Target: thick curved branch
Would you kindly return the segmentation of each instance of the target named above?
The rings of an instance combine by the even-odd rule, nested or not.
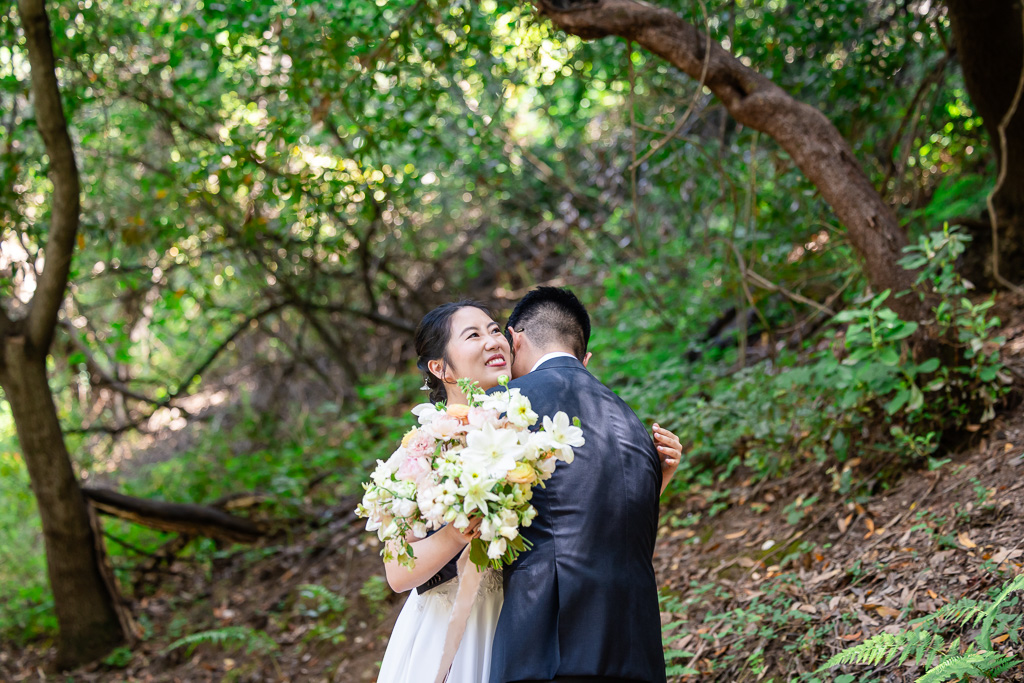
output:
[[[266,530],[260,525],[248,519],[242,518],[212,507],[194,504],[176,503],[130,496],[104,488],[83,487],[82,492],[86,498],[99,512],[162,531],[194,535],[243,543],[251,543],[263,536]]]
[[[536,0],[537,8],[563,30],[588,40],[613,35],[631,40],[658,55],[694,79],[700,79],[706,68],[703,83],[721,100],[735,121],[769,135],[785,150],[831,206],[848,232],[849,240],[861,258],[865,275],[876,290],[890,289],[896,292],[913,289],[913,275],[897,265],[907,240],[892,209],[882,199],[855,158],[847,142],[821,111],[800,101],[729,53],[719,42],[712,40],[672,11],[635,0],[600,0],[595,3],[565,2],[559,5],[545,0]],[[926,309],[917,297],[901,297],[890,301],[903,318],[920,319]]]
[[[31,68],[31,85],[36,123],[44,142],[49,161],[49,177],[53,185],[50,228],[45,249],[45,267],[39,278],[27,318],[26,333],[35,351],[45,353],[49,348],[67,284],[79,221],[80,205],[80,187],[74,152],[65,117],[56,76],[50,26],[43,0],[18,0],[18,11],[25,32]]]

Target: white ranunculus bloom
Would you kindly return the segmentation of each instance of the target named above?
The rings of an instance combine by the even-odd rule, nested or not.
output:
[[[548,458],[538,461],[537,466],[541,471],[545,477],[550,477],[554,472],[557,462],[556,458]]]
[[[393,466],[390,461],[377,460],[377,465],[374,471],[371,475],[371,480],[378,486],[385,486],[390,484],[391,477],[397,469],[397,465]]]
[[[489,543],[488,547],[487,554],[490,559],[498,559],[504,555],[507,549],[507,542],[505,538],[497,538]]]
[[[396,516],[403,518],[407,518],[413,515],[417,510],[417,505],[415,501],[405,498],[397,499],[393,507]]]
[[[508,509],[504,509],[500,514],[501,523],[497,533],[509,540],[516,538],[519,534],[518,527],[518,515],[512,510]]]
[[[498,529],[497,525],[490,515],[482,519],[479,529],[481,539],[488,542],[495,538]]]

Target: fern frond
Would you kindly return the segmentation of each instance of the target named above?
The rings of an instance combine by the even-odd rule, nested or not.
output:
[[[339,613],[344,611],[346,606],[345,598],[335,593],[329,589],[321,585],[315,584],[304,584],[299,586],[302,597],[309,599],[316,599],[329,611],[335,613]]]
[[[264,654],[278,650],[278,645],[266,632],[243,626],[230,626],[200,632],[183,637],[170,644],[163,652],[167,653],[182,647],[188,647],[187,656],[189,656],[199,644],[212,644],[231,649],[244,645],[246,654],[257,652]]]
[[[952,656],[945,659],[936,666],[917,679],[916,683],[943,683],[952,679],[958,680],[971,676],[990,678],[997,669],[1000,673],[1016,663],[1015,658],[988,650],[979,650],[969,654]]]
[[[875,665],[887,663],[902,655],[898,663],[902,664],[911,658],[916,662],[942,652],[945,647],[945,640],[939,635],[922,628],[915,631],[895,634],[882,633],[875,636],[861,644],[838,653],[828,660],[818,671],[842,664],[866,664]]]
[[[909,659],[926,666],[934,655],[947,651],[945,640],[941,635],[930,632],[924,629],[905,633],[907,640],[898,663],[902,665]]]
[[[999,614],[999,609],[1003,602],[1007,600],[1011,593],[1022,590],[1024,590],[1024,574],[1020,574],[1007,584],[985,612],[984,617],[978,639],[983,648],[991,648],[991,633],[993,624]]]
[[[985,618],[988,601],[980,601],[968,598],[962,598],[955,602],[944,605],[932,615],[935,620],[944,620],[958,626],[967,624],[969,621],[971,626],[976,626]]]

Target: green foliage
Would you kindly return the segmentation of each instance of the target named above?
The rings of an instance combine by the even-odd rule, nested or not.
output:
[[[993,634],[1004,633],[1017,643],[1024,616],[1008,610],[1011,593],[1024,590],[1024,573],[1007,582],[994,600],[984,601],[964,599],[943,606],[933,613],[912,621],[912,630],[894,634],[886,633],[879,634],[856,646],[846,649],[830,658],[818,671],[823,672],[831,667],[848,664],[869,664],[873,666],[910,663],[927,668],[917,683],[933,683],[970,678],[992,679],[1024,661],[1021,657],[993,650]],[[960,636],[947,641],[943,633],[957,627],[980,627],[973,641],[962,646]]]
[[[105,665],[115,668],[124,668],[129,664],[133,656],[132,649],[125,647],[118,647],[113,650],[103,661]]]
[[[170,652],[182,647],[186,648],[186,656],[190,656],[197,646],[205,644],[217,646],[229,651],[234,651],[244,648],[245,654],[258,654],[267,655],[279,651],[279,645],[264,631],[244,626],[229,626],[221,628],[203,631],[180,638],[169,645],[163,652]]]
[[[917,322],[903,321],[886,305],[894,295],[888,291],[858,298],[832,319],[815,348],[806,354],[780,350],[770,361],[724,373],[678,360],[667,360],[647,376],[643,386],[626,385],[623,394],[645,414],[676,414],[664,422],[693,442],[687,456],[697,467],[682,468],[674,486],[685,487],[694,481],[710,486],[707,470],[723,478],[743,464],[759,476],[771,476],[804,459],[845,461],[851,458],[895,455],[904,460],[921,460],[934,453],[944,432],[991,419],[1006,386],[999,353],[1004,340],[993,333],[1000,321],[990,315],[992,299],[976,305],[967,298],[966,285],[953,266],[969,240],[956,228],[929,234],[907,249],[906,267],[919,269],[918,286],[936,302],[930,333],[942,340],[934,356],[916,360],[909,341],[921,331]],[[836,469],[835,488],[846,494],[853,484],[848,470]]]
[[[949,346],[951,358],[938,369],[936,375],[927,388],[938,402],[935,409],[960,426],[969,418],[984,422],[993,419],[996,404],[1007,389],[1008,379],[1003,373],[1000,351],[1006,339],[993,333],[1001,321],[988,313],[994,304],[994,296],[976,305],[967,296],[972,287],[956,270],[957,260],[969,245],[970,237],[946,223],[943,229],[920,237],[917,243],[906,248],[908,254],[900,264],[909,269],[920,269],[916,282],[922,288],[921,297],[932,296],[938,300],[933,310],[941,340]]]
[[[309,633],[309,638],[315,640],[323,640],[336,645],[344,641],[348,624],[345,614],[347,605],[344,598],[323,586],[316,584],[304,584],[299,587],[301,600],[298,606],[300,616],[314,620],[315,624]]]
[[[377,575],[368,577],[361,587],[359,593],[368,603],[372,612],[379,618],[385,613],[387,602],[394,594],[384,577]]]
[[[46,581],[46,568],[42,545],[41,530],[36,504],[29,485],[28,475],[17,445],[8,403],[0,398],[0,640],[19,642],[29,641],[53,633],[56,627],[52,596]]]
[[[785,639],[784,652],[789,655],[801,656],[820,651],[834,634],[835,623],[812,625],[817,619],[798,607],[792,593],[802,590],[797,573],[785,572],[761,581],[757,591],[741,602],[741,606],[727,610],[721,609],[721,602],[732,597],[725,585],[717,581],[691,582],[685,599],[664,591],[660,597],[661,613],[671,615],[662,628],[662,639],[668,676],[694,675],[713,680],[738,680],[749,674],[759,675],[767,666],[763,654],[764,644]],[[816,680],[809,674],[794,675],[789,680],[812,683]],[[708,656],[719,644],[728,642],[730,646],[715,656]],[[691,635],[684,650],[678,647],[679,640]]]

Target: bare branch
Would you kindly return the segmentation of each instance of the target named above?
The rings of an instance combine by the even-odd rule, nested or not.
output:
[[[708,12],[703,0],[698,0],[703,14],[705,30],[707,32],[705,50],[705,55],[702,70],[693,97],[688,106],[671,131],[662,138],[651,142],[647,151],[639,159],[635,159],[628,170],[635,173],[636,168],[642,164],[665,145],[678,135],[694,110],[699,101],[705,84],[711,51],[711,39],[709,28]],[[638,124],[633,122],[634,127]]]
[[[94,425],[85,427],[66,429],[64,433],[71,434],[104,433],[113,436],[142,427],[159,409],[172,407],[174,401],[185,396],[193,381],[208,369],[220,354],[236,339],[256,322],[288,305],[288,302],[276,302],[249,316],[234,329],[232,333],[222,340],[190,374],[187,378],[180,382],[175,390],[170,392],[163,399],[155,399],[129,389],[128,391],[120,391],[127,388],[123,383],[113,380],[109,383],[112,388],[128,396],[152,405],[152,410],[134,420],[121,425]],[[184,410],[179,405],[178,410]]]
[[[164,404],[141,393],[133,390],[121,381],[114,377],[113,373],[103,367],[86,343],[81,340],[70,320],[64,320],[60,323],[67,333],[73,346],[85,356],[87,364],[95,374],[99,376],[103,384],[123,395],[144,402],[163,407]]]
[[[27,337],[37,352],[45,353],[49,348],[67,284],[79,221],[80,205],[79,177],[57,81],[49,20],[42,0],[19,0],[18,8],[28,47],[35,118],[49,158],[49,176],[53,186],[50,229],[45,250],[45,266],[37,284],[27,318]]]

